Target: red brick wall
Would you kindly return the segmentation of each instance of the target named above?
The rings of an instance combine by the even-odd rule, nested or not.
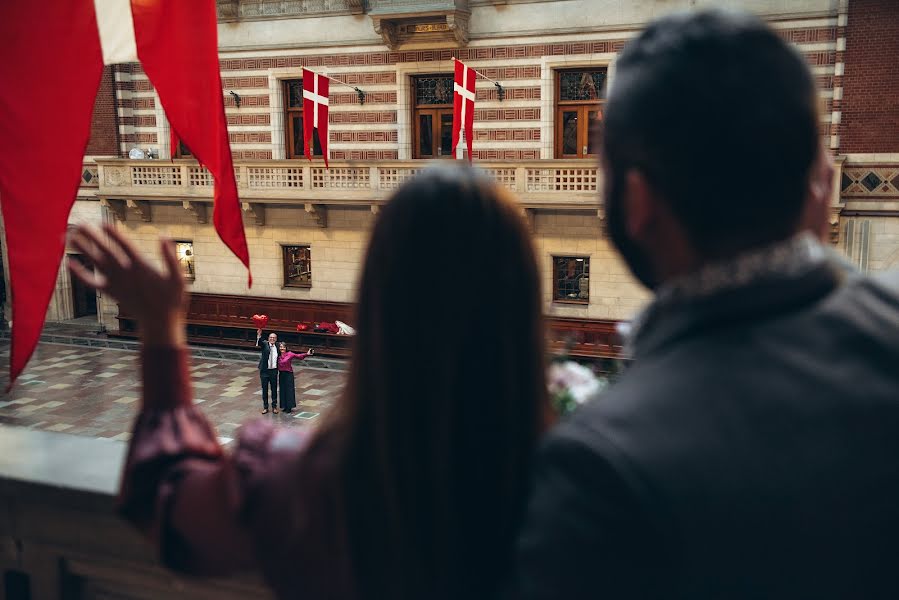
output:
[[[85,154],[90,155],[115,156],[119,155],[118,130],[115,99],[113,89],[113,78],[112,67],[106,66],[103,72],[94,107],[91,124],[91,134]]]
[[[845,153],[876,153],[899,152],[899,2],[895,0],[849,0],[845,59],[844,94],[842,105],[842,124],[840,128],[840,152]]]

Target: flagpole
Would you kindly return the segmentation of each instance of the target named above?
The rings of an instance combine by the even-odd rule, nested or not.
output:
[[[318,73],[307,68],[304,69],[318,76],[326,78],[338,84],[343,86],[352,88],[357,94],[359,98],[360,104],[364,104],[366,92],[355,86],[346,83],[330,76],[322,73]]]
[[[476,75],[493,83],[497,89],[497,93],[499,101],[503,100],[505,95],[505,91],[501,83],[493,79],[488,77],[475,69],[466,65],[465,66],[473,71]],[[460,61],[456,57],[452,57],[453,62]]]

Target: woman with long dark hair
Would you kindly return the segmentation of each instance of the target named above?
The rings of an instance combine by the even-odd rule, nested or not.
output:
[[[158,543],[166,564],[189,572],[218,574],[259,566],[280,598],[462,599],[495,597],[511,563],[515,536],[522,515],[532,458],[538,438],[550,419],[545,387],[544,338],[538,276],[532,243],[515,200],[488,179],[467,168],[439,168],[427,171],[399,189],[380,214],[372,232],[359,287],[353,355],[346,390],[317,431],[303,434],[258,420],[243,427],[232,455],[224,454],[207,420],[191,402],[183,326],[183,282],[170,246],[164,246],[167,269],[161,273],[149,266],[117,232],[110,230],[113,248],[89,230],[81,230],[75,246],[91,256],[103,276],[99,281],[76,267],[75,274],[115,296],[142,321],[144,393],[142,411],[135,428],[120,497],[121,512]]]

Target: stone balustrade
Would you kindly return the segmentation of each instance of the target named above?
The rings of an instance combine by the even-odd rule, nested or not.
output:
[[[125,443],[0,425],[0,568],[2,575],[0,598],[42,600],[65,598],[75,600],[99,598],[140,599],[158,598],[199,600],[260,599],[272,597],[259,578],[254,576],[226,579],[203,579],[178,576],[160,566],[153,550],[130,526],[114,514],[114,499],[126,450]]]
[[[295,160],[236,161],[235,172],[241,201],[266,204],[379,205],[398,187],[430,164],[424,161],[332,162],[329,170],[322,164]],[[499,185],[515,193],[524,209],[543,209],[599,211],[602,206],[600,197],[601,177],[594,161],[560,160],[544,160],[517,163],[499,162],[480,162],[475,165],[497,181]],[[214,177],[194,160],[140,160],[106,159],[96,161],[99,181],[98,197],[107,200],[158,201],[212,201]]]

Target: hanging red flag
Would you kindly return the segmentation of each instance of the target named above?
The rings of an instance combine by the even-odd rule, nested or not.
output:
[[[307,158],[312,159],[312,142],[313,132],[317,130],[326,168],[328,167],[328,130],[329,108],[329,79],[304,68],[302,72],[303,84],[303,133],[305,154]]]
[[[249,260],[227,133],[218,60],[215,0],[68,0],[51,2],[0,2],[0,81],[17,83],[0,86],[0,197],[6,230],[13,311],[13,329],[10,365],[10,385],[23,370],[38,341],[64,249],[67,220],[78,189],[83,155],[89,136],[92,111],[103,65],[140,60],[178,134],[215,178],[214,224],[222,240],[248,268]],[[58,102],[59,89],[65,89],[66,102]]]
[[[468,67],[456,59],[455,64],[453,121],[452,140],[452,150],[455,154],[460,140],[463,127],[470,163],[472,159],[473,122],[474,116],[474,106],[476,95],[475,90],[476,74],[474,69]]]

